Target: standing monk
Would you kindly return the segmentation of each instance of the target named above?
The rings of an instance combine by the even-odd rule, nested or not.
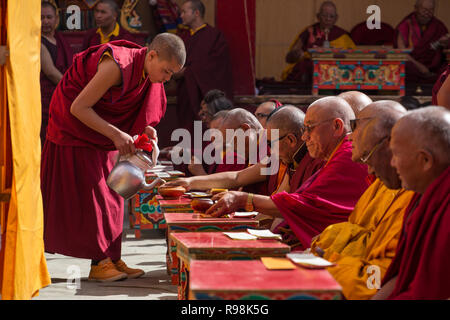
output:
[[[53,4],[44,1],[41,6],[41,30],[42,34],[41,41],[41,71],[40,78],[41,94],[42,114],[41,137],[41,145],[44,145],[49,114],[49,107],[51,98],[56,87],[65,72],[72,63],[72,52],[70,47],[59,32],[55,32],[59,22],[57,11]]]
[[[367,177],[367,166],[351,162],[351,143],[347,137],[350,131],[350,120],[354,118],[354,113],[346,101],[338,97],[327,97],[318,100],[309,106],[304,119],[305,129],[301,139],[306,142],[309,154],[313,158],[326,161],[324,166],[303,183],[294,193],[280,192],[269,197],[250,193],[232,191],[224,194],[216,195],[214,199],[219,201],[205,213],[218,216],[236,211],[241,208],[251,211],[255,211],[276,217],[284,218],[292,231],[300,242],[303,249],[309,248],[312,238],[321,232],[330,224],[347,221],[349,215],[352,211],[356,203],[368,186]],[[268,139],[272,139],[271,131],[267,131]],[[274,140],[271,144],[273,146],[278,141]]]
[[[450,257],[449,253],[450,241],[450,111],[442,107],[428,107],[411,111],[396,123],[392,131],[390,145],[393,155],[391,163],[397,170],[404,188],[417,192],[405,212],[403,226],[395,257],[385,275],[380,291],[375,295],[373,299],[397,299],[401,300],[446,299],[450,298]]]
[[[442,50],[447,47],[449,36],[447,28],[444,23],[434,17],[435,4],[435,0],[417,0],[415,6],[415,11],[403,19],[396,28],[396,35],[395,39],[398,48],[408,48],[413,49],[406,64],[406,83],[415,86],[423,82],[432,84],[437,80],[437,76],[442,72],[446,64]]]
[[[190,28],[190,35],[185,41],[187,57],[185,66],[180,73],[174,76],[178,81],[177,88],[178,119],[179,123],[178,127],[187,129],[193,134],[193,124],[194,120],[199,120],[198,115],[201,101],[207,92],[213,89],[218,89],[224,91],[228,99],[232,99],[232,84],[231,63],[227,41],[221,31],[211,26],[204,22],[205,6],[200,0],[189,0],[184,2],[181,8],[181,16],[183,23]]]
[[[288,64],[282,74],[282,80],[295,81],[299,81],[305,84],[312,84],[313,64],[308,49],[316,47],[323,47],[325,41],[329,41],[329,47],[345,49],[354,48],[355,46],[347,31],[335,25],[338,18],[336,6],[331,0],[323,2],[317,15],[319,22],[308,27],[299,34],[291,45],[285,59]]]
[[[106,43],[115,40],[126,40],[135,42],[134,36],[129,32],[120,26],[118,22],[117,22],[120,10],[115,0],[99,0],[94,9],[94,16],[96,24],[98,28],[89,30],[84,39],[82,47],[82,51],[88,48],[88,47]]]
[[[183,41],[176,35],[164,33],[156,36],[148,49],[123,40],[115,41],[99,46],[91,47],[75,56],[73,63],[58,85],[51,101],[47,139],[43,149],[41,178],[44,209],[44,238],[46,251],[80,258],[91,259],[92,263],[89,280],[112,281],[127,277],[136,277],[144,274],[142,270],[128,268],[121,258],[121,247],[123,220],[123,199],[106,185],[106,180],[118,156],[134,152],[134,140],[131,136],[145,132],[152,140],[153,145],[157,142],[156,131],[151,127],[158,123],[165,112],[166,98],[163,83],[169,80],[173,73],[178,72],[185,62],[185,50]]]

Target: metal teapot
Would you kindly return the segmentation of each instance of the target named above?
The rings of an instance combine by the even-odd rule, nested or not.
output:
[[[139,190],[144,190],[149,191],[166,182],[158,177],[153,183],[147,184],[145,178],[145,172],[155,166],[159,154],[159,150],[156,144],[153,144],[152,157],[151,159],[147,153],[140,149],[136,149],[135,153],[122,156],[119,156],[116,165],[114,166],[107,179],[107,185],[121,196],[127,200],[139,192]]]

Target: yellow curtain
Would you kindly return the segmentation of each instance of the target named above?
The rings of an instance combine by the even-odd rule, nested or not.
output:
[[[38,294],[39,289],[50,284],[50,280],[44,255],[43,230],[43,213],[42,198],[40,190],[40,168],[41,152],[40,141],[41,107],[39,80],[40,70],[40,22],[41,0],[9,0],[7,4],[7,45],[10,53],[9,60],[6,65],[7,94],[12,156],[12,180],[11,195],[8,211],[6,215],[6,230],[3,237],[0,271],[0,292],[3,299],[29,299]],[[2,104],[2,108],[7,107]]]

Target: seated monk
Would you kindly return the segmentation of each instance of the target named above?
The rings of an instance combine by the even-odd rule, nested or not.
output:
[[[358,117],[359,112],[367,106],[373,102],[371,98],[365,94],[361,92],[357,91],[347,91],[338,95],[338,97],[342,98],[347,101],[353,110],[355,114],[356,117]]]
[[[392,127],[398,119],[406,113],[406,109],[398,103],[393,101],[378,101],[367,106],[354,121],[353,133],[348,137],[353,142],[352,161],[366,163],[370,174],[374,174],[377,178],[360,198],[349,217],[348,221],[331,225],[313,240],[311,247],[312,252],[330,261],[334,262],[338,265],[327,269],[341,286],[343,294],[346,299],[368,299],[377,293],[375,287],[369,288],[367,284],[368,279],[372,272],[368,272],[368,268],[373,265],[379,268],[381,277],[383,277],[394,256],[401,230],[404,212],[414,193],[402,189],[400,180],[396,171],[390,164],[392,154],[389,148],[388,138]]]
[[[165,185],[179,185],[183,186],[188,190],[207,190],[213,188],[219,188],[236,189],[251,185],[263,183],[267,186],[267,193],[272,194],[283,190],[287,191],[296,189],[322,166],[322,161],[311,158],[307,152],[306,145],[300,138],[303,132],[304,124],[303,125],[304,114],[301,110],[295,107],[282,107],[268,119],[268,126],[272,129],[276,129],[280,130],[280,137],[286,136],[279,141],[280,147],[277,151],[271,150],[273,157],[278,156],[280,162],[284,163],[287,170],[275,172],[272,176],[269,172],[262,171],[268,166],[260,162],[239,171],[215,173],[210,175],[182,178],[169,182]]]
[[[298,81],[308,85],[312,84],[313,64],[310,55],[307,50],[311,48],[325,46],[329,41],[329,46],[335,48],[347,49],[354,48],[355,45],[347,32],[341,28],[335,25],[338,17],[335,4],[331,1],[323,2],[317,15],[319,22],[308,27],[299,34],[291,45],[285,59],[288,65],[282,74],[282,80],[294,81]]]
[[[117,21],[121,10],[115,0],[100,0],[95,4],[94,13],[95,22],[98,28],[94,28],[89,30],[84,37],[82,46],[82,50],[85,50],[91,46],[102,44],[115,40],[125,40],[135,42],[136,40],[132,34],[120,26]]]
[[[450,133],[450,111],[442,107],[431,106],[411,111],[397,122],[392,130],[390,145],[393,155],[391,163],[396,169],[401,179],[403,188],[417,192],[405,212],[402,231],[397,248],[396,254],[382,281],[380,290],[372,299],[421,299],[448,299],[450,295],[450,256],[448,251],[450,247]]]
[[[352,39],[357,46],[392,46],[394,42],[394,36],[395,32],[392,26],[386,23],[382,22],[380,24],[380,28],[370,29],[367,26],[367,22],[366,20],[354,26],[350,32],[350,35]]]
[[[325,165],[307,180],[293,193],[282,192],[269,196],[256,195],[249,193],[233,191],[216,195],[213,199],[218,200],[206,213],[215,216],[220,216],[244,208],[251,211],[255,211],[271,216],[284,218],[292,231],[300,242],[303,249],[309,248],[312,238],[321,232],[331,224],[347,221],[356,203],[368,186],[366,165],[355,163],[351,160],[351,143],[347,137],[350,130],[350,120],[354,118],[354,113],[346,101],[338,97],[328,97],[317,100],[308,107],[305,117],[305,129],[301,139],[305,141],[310,157],[326,161]],[[272,141],[272,148],[276,142],[280,143],[280,139]],[[272,139],[270,130],[268,132],[268,139]]]
[[[426,83],[432,84],[436,81],[438,76],[446,65],[442,49],[447,47],[449,38],[448,30],[444,23],[434,17],[435,0],[417,0],[415,7],[415,11],[403,19],[396,28],[396,47],[413,49],[406,64],[406,85],[415,87],[419,84]]]
[[[270,100],[264,102],[259,105],[255,111],[254,114],[263,127],[264,128],[266,128],[266,123],[268,118],[274,110],[282,106],[282,105],[278,100],[274,99],[270,99]]]

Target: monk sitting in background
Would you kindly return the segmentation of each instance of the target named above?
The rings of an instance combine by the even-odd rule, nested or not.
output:
[[[396,171],[390,164],[392,156],[389,146],[390,131],[396,121],[406,113],[406,109],[396,102],[392,101],[379,101],[371,104],[362,110],[358,119],[353,120],[353,131],[349,138],[353,142],[352,161],[368,164],[369,174],[374,174],[377,178],[361,197],[357,203],[347,222],[332,225],[325,229],[312,243],[311,248],[314,253],[330,261],[334,262],[338,265],[327,269],[341,286],[345,299],[368,299],[377,293],[375,287],[369,288],[367,284],[368,278],[374,272],[367,269],[373,265],[379,268],[381,281],[394,256],[402,225],[404,212],[414,193],[402,189],[400,180]]]
[[[417,85],[424,82],[432,84],[437,80],[437,76],[442,72],[446,64],[442,50],[447,47],[449,39],[448,30],[444,23],[434,17],[435,4],[435,0],[416,0],[415,11],[404,18],[396,28],[396,44],[398,48],[409,48],[413,49],[406,64],[406,84]]]
[[[391,163],[396,169],[402,182],[402,187],[416,192],[405,213],[403,226],[395,257],[385,275],[380,291],[375,295],[373,299],[448,299],[450,295],[450,257],[449,253],[450,241],[450,111],[442,107],[427,107],[411,111],[396,123],[392,131],[390,146],[393,155]]]
[[[357,91],[347,91],[338,95],[338,97],[342,98],[347,101],[353,110],[355,114],[357,118],[360,111],[373,102],[371,98],[365,94],[361,92]]]
[[[355,46],[347,31],[335,25],[338,17],[335,5],[331,0],[323,2],[317,15],[319,22],[308,27],[299,34],[291,45],[285,59],[288,64],[282,75],[282,80],[297,81],[307,84],[312,84],[313,64],[310,55],[307,50],[316,47],[322,47],[328,44],[331,47],[345,49],[354,48]]]
[[[255,111],[254,114],[263,127],[264,128],[266,128],[266,123],[268,118],[274,110],[282,106],[282,105],[278,100],[274,99],[270,99],[270,100],[264,102],[259,105]]]
[[[318,100],[309,106],[305,116],[305,130],[301,139],[306,142],[309,154],[312,158],[326,160],[325,165],[306,181],[293,193],[282,192],[272,195],[271,197],[242,192],[233,191],[217,195],[212,199],[219,200],[205,213],[219,216],[236,211],[242,208],[272,216],[284,218],[304,249],[309,248],[312,238],[323,231],[330,224],[347,221],[356,203],[368,186],[366,165],[355,163],[351,160],[351,143],[346,136],[350,131],[350,120],[354,118],[354,114],[348,103],[340,97],[327,97]],[[268,132],[268,139],[272,139],[270,130]],[[272,146],[277,143],[274,139]]]

